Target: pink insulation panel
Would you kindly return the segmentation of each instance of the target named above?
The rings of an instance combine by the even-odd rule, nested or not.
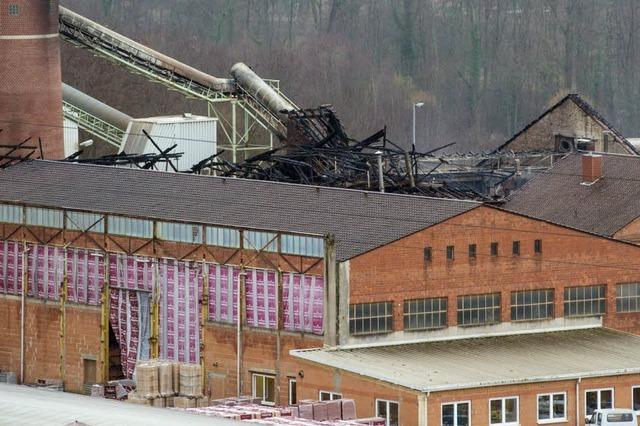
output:
[[[127,290],[111,288],[110,293],[110,323],[111,325],[121,350],[121,360],[123,372],[126,378],[132,378],[136,363],[139,340],[139,306],[136,292]]]
[[[319,276],[290,273],[283,274],[283,295],[284,327],[286,330],[311,332],[315,334],[323,334],[324,304],[324,278]]]
[[[209,320],[213,321],[229,323],[236,323],[238,315],[237,293],[240,270],[238,267],[214,264],[206,264],[208,271],[207,275],[208,279],[209,300],[208,307]]]
[[[0,241],[0,291],[4,294],[20,294],[22,290],[23,262],[23,253],[24,247],[22,243],[11,241]]]
[[[68,301],[84,304],[93,305],[98,305],[100,302],[100,293],[105,281],[105,261],[102,254],[95,251],[84,249],[67,249],[67,293]]]
[[[246,319],[249,326],[274,329],[277,328],[277,305],[276,272],[267,270],[255,269],[248,269],[245,284],[246,310]]]
[[[151,258],[118,253],[111,253],[109,256],[109,287],[115,288],[146,291],[151,292],[153,288],[153,276],[154,264]]]

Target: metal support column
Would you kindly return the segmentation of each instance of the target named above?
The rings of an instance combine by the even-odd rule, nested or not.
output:
[[[110,308],[109,285],[109,279],[108,256],[106,252],[103,253],[105,271],[104,276],[105,278],[101,294],[101,317],[100,328],[101,332],[100,345],[100,377],[98,381],[101,383],[106,383],[109,379],[110,358],[109,345],[109,312]]]

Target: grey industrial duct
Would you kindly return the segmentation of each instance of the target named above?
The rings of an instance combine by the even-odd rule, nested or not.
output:
[[[298,109],[277,92],[244,63],[236,63],[231,69],[230,73],[243,90],[259,102],[276,116],[286,122],[287,116],[283,111],[290,111]]]
[[[128,124],[133,118],[106,104],[68,85],[63,82],[63,100],[68,103],[126,132]]]

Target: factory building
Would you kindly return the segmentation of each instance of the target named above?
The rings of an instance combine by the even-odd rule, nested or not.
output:
[[[58,32],[58,1],[13,0],[0,2],[0,82],[0,145],[16,145],[31,137],[30,145],[39,148],[39,138],[42,143],[43,157],[50,159],[62,159],[64,154],[63,137],[62,94],[59,39]],[[0,148],[0,154],[8,152],[11,148]],[[14,157],[21,154],[13,152]]]

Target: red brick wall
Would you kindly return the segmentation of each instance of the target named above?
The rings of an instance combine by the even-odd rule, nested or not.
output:
[[[483,206],[350,260],[350,303],[381,301],[394,301],[394,330],[402,330],[403,300],[408,299],[430,297],[448,297],[448,325],[456,325],[456,296],[463,294],[502,293],[502,321],[510,321],[510,291],[526,289],[555,289],[555,317],[563,317],[563,287],[602,284],[607,284],[607,304],[604,325],[640,334],[640,313],[616,313],[615,299],[617,283],[640,281],[640,247],[601,238],[493,208]],[[471,260],[468,255],[468,244],[477,244],[477,260]],[[432,246],[433,260],[427,263],[423,258],[423,248]],[[446,248],[449,244],[455,246],[455,260],[446,260]],[[499,257],[491,257],[489,245],[493,242],[499,243]],[[542,254],[534,254],[534,239],[542,239]],[[520,241],[520,256],[512,256],[512,243],[516,240]]]
[[[33,383],[40,379],[60,379],[60,335],[59,304],[28,299],[26,304],[25,315],[25,383]],[[99,324],[100,313],[98,308],[93,308],[68,305],[66,310],[67,320],[65,344],[66,366],[65,388],[70,391],[81,391],[84,380],[83,374],[82,355],[98,357],[100,347]],[[0,329],[0,370],[14,372],[19,376],[20,368],[20,320],[21,298],[13,296],[0,296],[0,320],[4,324]]]

